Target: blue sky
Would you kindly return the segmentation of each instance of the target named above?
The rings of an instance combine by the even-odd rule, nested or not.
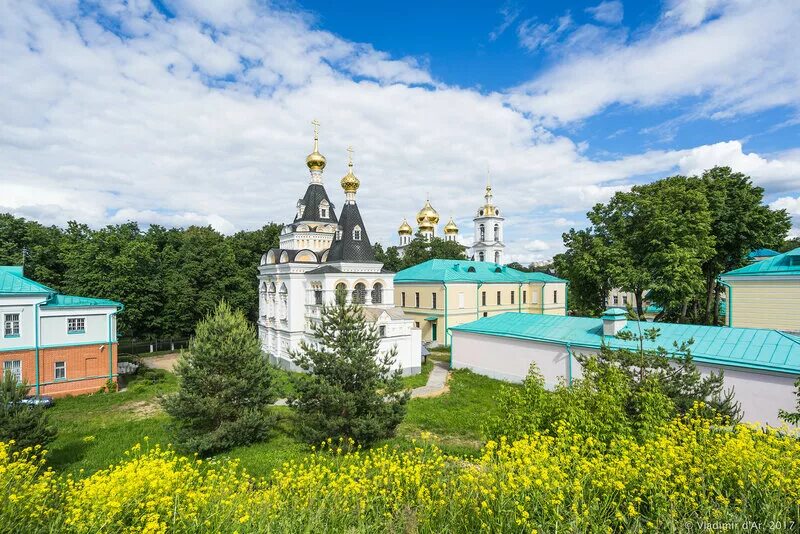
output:
[[[394,245],[400,220],[413,217],[428,195],[444,220],[453,215],[467,244],[472,238],[471,216],[480,204],[488,167],[491,171],[497,202],[505,212],[508,258],[523,261],[547,259],[561,250],[561,232],[586,225],[585,213],[593,204],[643,181],[677,173],[694,174],[719,163],[744,172],[766,190],[767,203],[790,211],[800,234],[800,66],[796,54],[796,30],[800,25],[800,1],[695,0],[574,2],[368,2],[189,0],[76,2],[6,1],[0,8],[0,149],[0,209],[58,225],[74,218],[97,226],[129,220],[168,225],[210,224],[224,232],[289,220],[309,178],[302,161],[310,148],[312,118],[321,120],[321,149],[329,160],[325,181],[335,204],[344,200],[337,182],[345,170],[347,145],[356,148],[356,172],[363,182],[358,198],[372,240]]]

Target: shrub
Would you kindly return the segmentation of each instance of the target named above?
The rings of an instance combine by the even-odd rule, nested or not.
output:
[[[5,457],[0,450],[0,506],[0,531],[42,532],[464,532],[683,532],[703,529],[704,523],[782,525],[784,530],[794,530],[800,520],[800,443],[796,434],[741,425],[721,430],[721,419],[711,420],[698,416],[705,408],[699,405],[697,409],[658,428],[642,442],[623,436],[604,444],[562,422],[550,436],[537,433],[515,440],[489,441],[476,459],[447,456],[435,446],[421,444],[406,450],[384,446],[367,451],[351,450],[348,442],[331,441],[305,458],[287,463],[264,481],[251,478],[234,463],[183,458],[171,450],[134,448],[122,461],[83,480],[52,479],[34,456]]]
[[[800,425],[800,377],[795,382],[797,402],[796,407],[796,412],[790,412],[780,409],[779,414],[780,418],[789,423],[796,425]]]
[[[17,381],[15,376],[6,371],[0,382],[0,440],[8,442],[13,441],[13,448],[18,450],[37,445],[43,446],[54,440],[57,434],[55,426],[51,425],[45,407],[37,405],[30,405],[22,402],[30,391],[30,387],[26,384]]]
[[[396,353],[394,349],[384,354],[379,354],[380,339],[374,327],[367,325],[361,307],[355,304],[346,304],[344,293],[338,293],[335,304],[323,306],[320,322],[313,327],[313,334],[318,342],[311,344],[302,342],[300,350],[293,355],[293,361],[310,375],[295,382],[295,394],[290,398],[297,411],[298,427],[302,438],[311,443],[319,443],[327,438],[349,438],[362,445],[367,445],[379,439],[392,436],[405,414],[409,393],[404,390],[400,371],[391,369]]]
[[[177,392],[164,398],[163,405],[167,413],[174,418],[173,430],[177,441],[183,448],[205,455],[265,439],[274,419],[268,411],[268,406],[274,399],[269,368],[262,354],[260,344],[254,329],[248,322],[241,311],[233,311],[227,303],[221,302],[213,312],[197,325],[195,337],[190,341],[189,352],[181,355],[176,370],[179,388]]]

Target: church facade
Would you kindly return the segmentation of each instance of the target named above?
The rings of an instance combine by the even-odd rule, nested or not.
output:
[[[348,166],[348,173],[340,180],[346,198],[339,215],[323,184],[323,173],[327,159],[319,152],[318,132],[315,127],[314,150],[305,160],[310,173],[310,181],[303,197],[298,200],[293,221],[283,227],[279,247],[270,250],[262,256],[259,267],[259,315],[258,328],[263,350],[274,364],[297,371],[291,359],[291,352],[299,349],[301,342],[314,343],[312,326],[320,320],[323,305],[334,303],[336,291],[346,291],[348,301],[362,304],[365,316],[381,337],[380,352],[396,349],[394,366],[406,374],[418,373],[421,368],[421,332],[394,302],[394,273],[388,271],[377,261],[356,201],[356,195],[360,182],[353,172],[352,154]]]
[[[471,245],[467,247],[467,257],[474,261],[489,262],[500,264],[504,263],[503,218],[498,207],[494,204],[491,184],[487,184],[484,196],[485,202],[478,210],[473,220],[474,230],[474,236]],[[427,199],[422,209],[417,213],[416,220],[418,227],[418,231],[426,240],[437,236],[437,228],[440,218],[438,213]],[[413,227],[404,219],[398,230],[399,241],[398,252],[402,255],[405,249],[411,242],[413,238]],[[444,227],[444,240],[458,241],[459,229],[451,217]]]

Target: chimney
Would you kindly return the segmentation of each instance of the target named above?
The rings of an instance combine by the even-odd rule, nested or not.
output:
[[[603,328],[603,336],[614,336],[626,326],[627,322],[627,312],[624,308],[613,307],[608,309],[602,314]]]

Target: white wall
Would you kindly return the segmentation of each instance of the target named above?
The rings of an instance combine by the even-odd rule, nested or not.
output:
[[[9,350],[27,348],[33,347],[35,342],[35,313],[34,304],[38,302],[44,302],[43,297],[4,296],[0,298],[0,350]],[[4,335],[4,315],[18,313],[20,316],[20,336],[7,338]]]
[[[61,308],[49,310],[43,307],[40,312],[41,326],[40,343],[42,347],[79,344],[100,343],[107,343],[109,338],[109,331],[108,314],[113,313],[115,308]],[[67,319],[71,317],[81,317],[85,319],[85,332],[81,334],[67,334]]]
[[[551,389],[561,380],[567,380],[568,362],[566,347],[562,345],[456,331],[452,331],[452,348],[453,368],[466,368],[483,375],[512,382],[521,382],[526,376],[531,363],[535,363],[544,376],[546,387]],[[723,370],[725,389],[733,387],[736,400],[741,403],[745,421],[780,426],[783,422],[777,417],[780,409],[794,411],[796,401],[794,382],[797,377],[791,375],[757,372],[734,367],[713,366],[697,362],[697,368],[705,375]],[[580,365],[573,355],[572,362],[572,378],[576,379],[582,376]],[[591,349],[573,348],[573,354],[581,353],[590,354],[597,351]]]

